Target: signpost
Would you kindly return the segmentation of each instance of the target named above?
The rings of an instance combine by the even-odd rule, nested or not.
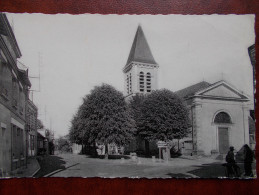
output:
[[[168,160],[169,156],[169,144],[166,142],[162,141],[158,141],[157,144],[157,145],[159,149],[159,159],[162,159],[162,151],[164,151],[163,154],[163,159]]]

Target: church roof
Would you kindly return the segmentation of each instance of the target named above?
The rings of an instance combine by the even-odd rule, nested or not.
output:
[[[197,92],[210,86],[211,84],[205,81],[201,81],[203,82],[200,82],[196,84],[192,85],[181,90],[175,92],[179,97],[184,98],[188,98],[186,97],[194,95]]]
[[[226,81],[222,80],[211,84],[210,83],[203,81],[198,83],[190,86],[181,90],[175,92],[178,96],[184,99],[186,99],[192,96],[198,96],[218,98],[229,100],[248,101],[249,101],[250,97],[245,94],[229,84]]]
[[[157,64],[154,59],[151,51],[148,44],[142,29],[140,25],[139,25],[134,39],[126,65],[133,61],[138,62],[140,62],[152,64]]]

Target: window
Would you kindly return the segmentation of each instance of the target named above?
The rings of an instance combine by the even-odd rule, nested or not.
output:
[[[127,74],[127,92],[129,95],[129,76]]]
[[[18,128],[16,129],[17,133],[17,136],[20,136],[20,129]]]
[[[0,62],[0,95],[6,100],[8,100],[8,94],[7,85],[9,76],[8,72],[8,68],[6,64],[2,62]]]
[[[31,150],[34,150],[34,140],[35,140],[33,135],[30,135],[30,142]]]
[[[15,78],[12,78],[12,98],[13,96],[12,100],[12,104],[13,108],[17,110],[18,104],[17,100],[19,97],[19,89],[17,87],[17,83]]]
[[[146,82],[147,88],[147,92],[151,92],[151,74],[148,72],[146,75]]]
[[[129,90],[131,94],[132,90],[132,77],[130,72],[130,75],[129,80],[130,78],[129,85],[130,89]]]
[[[21,115],[23,115],[24,109],[23,110],[24,99],[23,94],[23,90],[19,85],[19,111]]]
[[[23,138],[25,136],[23,135],[23,129],[20,129],[20,136],[22,137],[20,138],[21,142],[20,143],[21,143],[20,146],[21,147],[21,151],[23,151],[23,148],[24,148],[23,140],[24,138]],[[22,153],[23,153],[23,152]]]
[[[142,72],[140,72],[139,77],[139,88],[141,92],[144,92],[144,73]]]
[[[17,109],[18,103],[17,105],[17,100],[14,98],[13,97],[12,104],[13,108]]]
[[[214,123],[219,123],[228,124],[232,123],[231,120],[230,116],[225,112],[220,112],[215,116]]]

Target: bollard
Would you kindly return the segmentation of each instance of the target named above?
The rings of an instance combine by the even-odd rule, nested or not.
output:
[[[155,163],[156,161],[156,160],[155,156],[152,156],[152,162]]]

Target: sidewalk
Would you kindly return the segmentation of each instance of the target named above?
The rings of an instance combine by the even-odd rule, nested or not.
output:
[[[33,176],[37,178],[39,177],[43,177],[53,172],[53,171],[62,170],[66,168],[66,163],[62,157],[51,155],[44,155],[46,156],[42,156],[38,159],[41,169]]]
[[[28,158],[27,163],[27,167],[23,167],[19,169],[16,171],[15,172],[12,177],[20,177],[18,178],[27,177],[32,177],[40,170],[40,166],[37,159],[36,158],[36,157],[32,158]]]

